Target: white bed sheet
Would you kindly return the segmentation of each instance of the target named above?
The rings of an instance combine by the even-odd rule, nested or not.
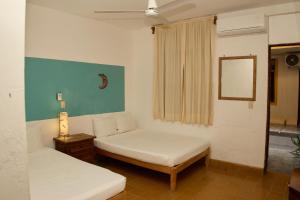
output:
[[[84,162],[62,153],[50,148],[45,148],[29,154],[29,174],[30,186],[31,200],[98,200],[107,199],[116,195],[125,189],[126,182],[126,178],[120,175],[103,168]]]
[[[206,150],[209,146],[208,142],[202,139],[195,137],[164,133],[154,131],[144,130],[136,130],[121,134],[105,137],[95,139],[95,144],[98,148],[117,154],[136,159],[142,161],[160,165],[172,167],[182,163],[187,160]]]

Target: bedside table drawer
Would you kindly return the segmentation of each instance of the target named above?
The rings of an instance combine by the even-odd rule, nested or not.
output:
[[[83,151],[93,150],[93,146],[87,146],[79,145],[77,146],[67,147],[69,152],[72,153],[85,152]]]
[[[87,149],[93,148],[93,141],[91,140],[87,140],[89,141],[85,141],[74,143],[73,143],[66,145],[66,148],[72,153],[73,153],[86,150]]]

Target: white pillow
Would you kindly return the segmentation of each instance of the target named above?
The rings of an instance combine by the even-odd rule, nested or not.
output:
[[[93,125],[95,136],[99,138],[100,137],[104,137],[113,135],[117,134],[117,123],[115,119],[111,117],[98,117],[93,119]]]
[[[136,128],[136,123],[135,121],[129,113],[123,113],[121,114],[116,116],[117,125],[118,131],[118,133],[122,133],[127,132],[133,130],[137,129]]]

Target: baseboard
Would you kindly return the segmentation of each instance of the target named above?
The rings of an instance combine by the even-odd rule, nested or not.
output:
[[[264,171],[263,168],[254,167],[240,164],[232,163],[224,161],[214,159],[210,159],[210,161],[209,165],[211,168],[221,170],[230,173],[239,173],[243,174],[260,175],[260,176],[264,175]]]

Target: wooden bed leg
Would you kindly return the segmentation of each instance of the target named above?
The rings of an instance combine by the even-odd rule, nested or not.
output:
[[[205,166],[208,167],[209,166],[209,162],[210,158],[209,153],[205,158]]]
[[[173,191],[177,190],[176,189],[177,177],[177,173],[172,171],[170,175],[170,189]]]

